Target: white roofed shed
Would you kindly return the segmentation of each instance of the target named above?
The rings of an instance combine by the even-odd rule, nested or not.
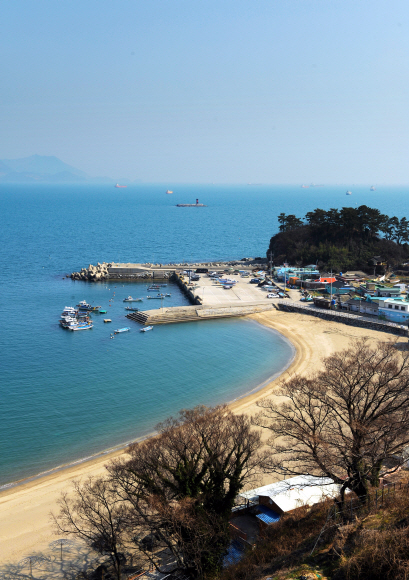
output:
[[[249,501],[260,503],[269,507],[281,514],[291,511],[301,506],[306,505],[310,506],[320,502],[328,498],[334,498],[339,495],[340,485],[334,483],[332,479],[328,478],[309,476],[298,476],[270,484],[251,490],[241,493],[240,496]]]

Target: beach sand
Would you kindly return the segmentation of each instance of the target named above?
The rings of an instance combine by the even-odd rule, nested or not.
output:
[[[72,480],[89,476],[97,476],[104,473],[104,465],[111,459],[124,453],[124,451],[117,451],[47,475],[0,492],[0,573],[5,571],[5,564],[16,565],[22,558],[40,553],[50,554],[50,543],[61,537],[54,534],[50,518],[50,511],[58,512],[57,500],[62,492],[70,489]],[[291,341],[296,350],[294,358],[288,369],[278,378],[266,385],[260,390],[231,404],[233,411],[254,415],[257,411],[257,400],[274,392],[274,388],[287,376],[296,372],[306,374],[319,370],[323,358],[348,346],[352,339],[366,336],[370,341],[389,340],[407,341],[404,337],[397,338],[381,332],[326,321],[307,315],[275,311],[252,315],[250,318],[279,332]]]

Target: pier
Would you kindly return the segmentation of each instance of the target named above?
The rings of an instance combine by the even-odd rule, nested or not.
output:
[[[221,305],[218,307],[210,307],[199,305],[176,307],[137,312],[127,314],[127,318],[144,325],[152,325],[176,323],[198,321],[208,319],[239,317],[274,309],[274,305],[270,303],[258,304],[253,304],[249,303],[235,306],[229,305]]]

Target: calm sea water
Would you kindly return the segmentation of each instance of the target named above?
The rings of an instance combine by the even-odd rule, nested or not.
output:
[[[279,335],[253,322],[240,320],[212,321],[157,327],[150,333],[140,333],[138,325],[126,321],[123,298],[128,295],[146,297],[146,283],[84,283],[63,279],[65,274],[100,261],[140,262],[172,262],[264,256],[271,236],[277,231],[277,215],[282,211],[300,216],[313,209],[366,204],[391,215],[408,216],[407,188],[381,188],[371,193],[368,188],[353,188],[353,196],[345,198],[346,187],[310,188],[269,186],[179,186],[173,195],[166,195],[164,186],[142,185],[119,189],[108,186],[52,186],[0,185],[0,214],[3,218],[0,233],[0,317],[2,331],[0,335],[1,394],[0,417],[0,484],[5,484],[102,451],[152,432],[156,423],[182,408],[230,401],[253,389],[288,363],[293,353],[291,346]],[[106,308],[112,320],[112,326],[104,324],[101,315],[94,315],[94,329],[79,333],[65,331],[57,324],[63,306],[74,305],[83,299]],[[184,305],[187,299],[173,286],[166,305]],[[176,208],[175,203],[191,203],[197,198],[209,207],[200,209]],[[110,339],[111,329],[130,324],[132,332]],[[161,307],[156,301],[145,302],[144,308]]]

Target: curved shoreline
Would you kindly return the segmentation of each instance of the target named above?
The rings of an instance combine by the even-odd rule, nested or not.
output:
[[[124,454],[125,449],[111,451],[92,459],[71,465],[29,481],[23,479],[18,485],[0,491],[0,540],[2,547],[0,555],[0,563],[16,562],[29,554],[50,554],[50,543],[56,538],[50,520],[50,512],[58,510],[58,500],[62,493],[70,490],[73,479],[102,476],[105,472],[105,466],[108,461]],[[325,321],[308,315],[275,311],[268,311],[261,313],[250,315],[251,319],[278,332],[291,342],[295,350],[295,355],[287,369],[267,383],[262,384],[260,388],[229,404],[233,412],[254,415],[258,410],[257,401],[267,395],[274,395],[274,389],[292,373],[309,374],[319,369],[323,358],[348,346],[353,338],[366,337],[371,341],[385,340],[385,334],[378,331],[347,326],[337,322]],[[268,483],[271,477],[259,484]]]
[[[125,453],[128,446],[134,443],[142,441],[156,435],[154,430],[149,433],[95,453],[51,468],[39,473],[35,474],[4,484],[0,484],[0,499],[3,492],[10,491],[23,486],[64,471],[81,466],[91,465],[98,460],[102,460],[106,461]],[[253,398],[270,386],[273,382],[287,371],[293,363],[297,355],[297,350],[289,338],[273,327],[263,324],[256,320],[257,323],[267,327],[273,332],[277,334],[289,344],[292,350],[292,355],[280,370],[269,376],[250,390],[225,403],[234,411],[236,405],[245,401],[252,402]]]

